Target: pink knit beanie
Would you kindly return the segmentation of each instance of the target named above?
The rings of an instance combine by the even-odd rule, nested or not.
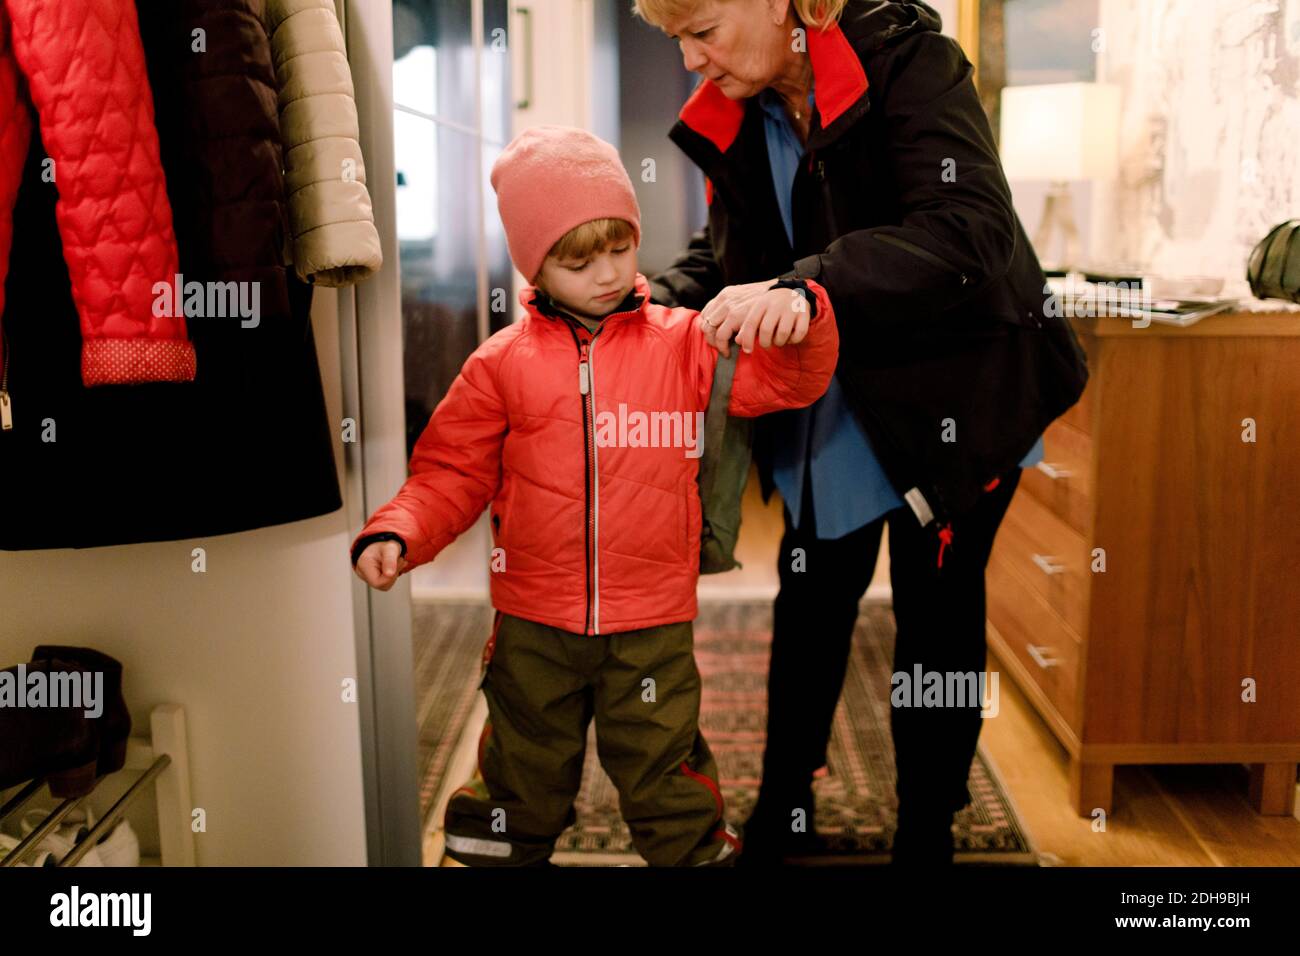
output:
[[[616,218],[628,221],[634,229],[634,245],[640,245],[640,212],[634,190],[615,147],[586,131],[575,127],[545,125],[528,128],[507,145],[494,164],[489,179],[497,195],[499,211],[513,263],[529,283],[534,280],[552,246],[572,228],[598,218]]]

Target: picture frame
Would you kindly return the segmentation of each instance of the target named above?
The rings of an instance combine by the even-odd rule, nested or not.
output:
[[[995,142],[1000,144],[1000,111],[1001,91],[1006,85],[1005,0],[958,0],[958,39],[974,69],[973,77],[980,100],[991,126]]]
[[[977,91],[997,141],[1000,134],[1000,106],[1002,91],[1008,85],[1081,81],[1091,82],[1096,80],[1095,46],[1100,14],[1100,0],[957,0],[956,37],[972,64]]]

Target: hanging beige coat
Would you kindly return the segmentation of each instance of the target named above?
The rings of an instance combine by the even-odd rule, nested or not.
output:
[[[365,177],[352,80],[333,0],[268,0],[267,15],[279,91],[278,98],[294,266],[300,278],[318,286],[344,286],[365,280],[382,266],[382,254]]]

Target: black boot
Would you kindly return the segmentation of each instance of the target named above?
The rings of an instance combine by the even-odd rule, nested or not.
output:
[[[932,810],[909,812],[900,807],[898,826],[894,835],[891,861],[893,865],[923,867],[952,866],[954,849],[952,829],[953,812]]]
[[[752,813],[743,825],[745,837],[743,852],[736,862],[737,867],[773,866],[781,865],[791,858],[819,855],[827,851],[827,844],[815,831],[814,798],[810,787],[793,796],[780,797],[761,793]],[[802,818],[796,815],[796,810],[804,811]]]
[[[74,661],[90,672],[103,673],[103,710],[97,721],[99,725],[100,752],[96,769],[96,777],[120,770],[125,764],[127,742],[132,724],[130,714],[122,693],[122,664],[113,657],[92,648],[54,645],[39,645],[32,653],[33,661],[55,658],[67,661]]]
[[[85,716],[84,707],[46,707],[0,706],[0,790],[30,780],[46,777],[52,795],[58,799],[86,796],[93,787],[100,754],[99,725],[97,720]],[[18,696],[27,694],[27,678],[34,673],[42,673],[49,689],[51,675],[74,673],[79,681],[86,670],[73,660],[49,659],[11,667],[0,673],[0,682],[13,688]]]

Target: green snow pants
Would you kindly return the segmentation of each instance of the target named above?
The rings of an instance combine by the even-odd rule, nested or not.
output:
[[[546,865],[560,834],[577,820],[573,804],[580,789],[589,723],[595,718],[599,760],[619,792],[620,808],[636,850],[651,865],[730,865],[740,850],[738,827],[726,823],[715,761],[698,727],[701,681],[693,653],[693,622],[685,622],[587,637],[497,611],[484,655],[483,689],[490,712],[479,743],[479,780],[457,791],[449,801],[444,820],[448,855],[462,864],[484,866]]]

